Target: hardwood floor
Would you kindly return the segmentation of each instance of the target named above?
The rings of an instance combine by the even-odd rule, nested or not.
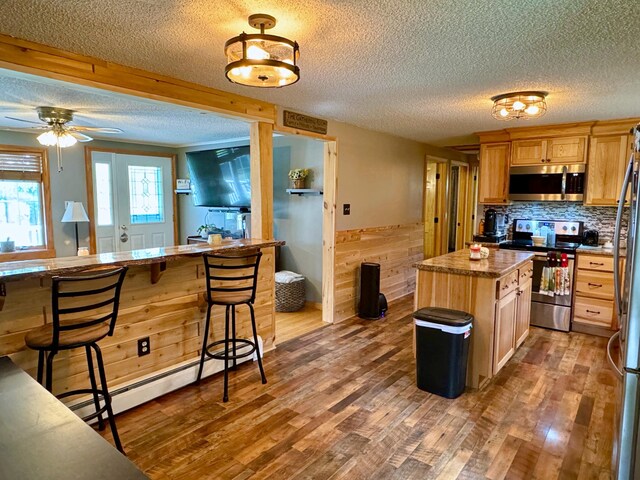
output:
[[[322,328],[286,343],[264,357],[268,384],[262,386],[256,365],[244,364],[230,376],[230,402],[221,404],[222,380],[220,374],[199,385],[187,387],[117,417],[120,435],[130,459],[154,479],[285,479],[292,478],[325,479],[502,479],[609,478],[615,381],[606,364],[605,339],[579,334],[567,334],[535,328],[516,355],[482,392],[469,392],[452,401],[416,389],[411,343],[410,298],[391,305],[387,319],[372,322],[355,319]]]
[[[296,338],[313,331],[326,325],[322,320],[322,311],[314,306],[307,303],[302,310],[295,312],[276,312],[276,345],[279,345],[294,338]]]

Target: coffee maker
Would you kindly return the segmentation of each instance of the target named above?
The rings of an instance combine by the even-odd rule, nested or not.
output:
[[[508,221],[506,214],[499,213],[494,209],[490,209],[485,210],[484,223],[484,232],[480,235],[474,235],[474,242],[495,243],[499,243],[502,241],[506,240],[506,225]]]

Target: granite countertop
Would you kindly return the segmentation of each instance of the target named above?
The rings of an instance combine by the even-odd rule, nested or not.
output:
[[[501,277],[525,264],[533,258],[533,252],[506,250],[490,250],[490,254],[487,259],[479,260],[470,260],[469,256],[470,252],[468,249],[458,250],[458,251],[430,259],[414,264],[414,267],[421,270],[471,276],[492,277]]]
[[[606,256],[613,256],[613,249],[605,249],[601,246],[596,248],[590,247],[583,247],[578,248],[576,252],[579,254],[599,255]],[[620,249],[620,257],[622,258],[626,257],[626,249]]]
[[[469,247],[474,244],[478,244],[484,247],[486,247],[492,249],[498,249],[499,247],[499,243],[491,242],[465,242],[465,247]]]
[[[96,267],[115,265],[147,265],[175,260],[187,256],[199,256],[206,252],[211,253],[240,252],[244,250],[284,245],[285,241],[273,240],[245,239],[225,241],[218,245],[198,244],[134,250],[128,252],[106,253],[93,255],[6,262],[0,263],[0,281],[42,277],[78,272]]]

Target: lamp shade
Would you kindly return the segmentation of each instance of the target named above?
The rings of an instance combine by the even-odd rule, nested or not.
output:
[[[65,223],[76,222],[89,222],[89,219],[83,206],[82,202],[74,202],[69,202],[62,218],[61,222]]]

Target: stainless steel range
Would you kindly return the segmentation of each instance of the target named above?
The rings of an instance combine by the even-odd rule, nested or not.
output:
[[[571,320],[575,258],[575,253],[581,242],[583,231],[583,222],[556,221],[525,219],[516,219],[513,223],[513,240],[500,243],[499,248],[506,249],[532,251],[535,255],[533,262],[531,324],[537,326],[569,332]],[[567,265],[569,276],[569,287],[565,294],[554,294],[544,293],[545,288],[542,284],[544,266],[549,266],[548,256],[550,252],[556,252],[561,255],[566,253]],[[534,245],[532,238],[533,235],[545,237],[549,241],[541,245]]]

